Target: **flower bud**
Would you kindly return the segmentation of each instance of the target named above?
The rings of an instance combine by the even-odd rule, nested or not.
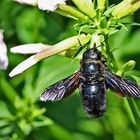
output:
[[[133,60],[131,60],[127,62],[122,66],[121,70],[126,71],[133,70],[134,66],[135,68],[135,63],[137,63]]]
[[[114,11],[113,9],[112,14],[114,17],[120,18],[128,15],[131,14],[140,8],[140,0],[125,0],[123,1],[114,7]]]
[[[117,71],[118,76],[119,75],[122,76],[124,72],[126,72],[132,70],[133,70],[133,69],[135,66],[135,61],[131,60],[127,62]]]
[[[96,14],[95,9],[94,11],[92,0],[79,0],[81,1],[77,0],[72,0],[74,3],[80,10],[81,11],[85,14],[91,18],[94,18]]]
[[[102,10],[103,9],[105,8],[105,0],[97,0],[98,4],[98,9]]]
[[[79,11],[77,10],[79,9],[74,8],[74,7],[62,4],[59,4],[58,8],[63,11],[72,16],[72,17],[76,17],[75,18],[87,21],[89,18],[85,15]]]

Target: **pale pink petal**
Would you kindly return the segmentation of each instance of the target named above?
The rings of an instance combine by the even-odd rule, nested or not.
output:
[[[7,51],[7,47],[3,39],[3,30],[0,30],[0,69],[7,69],[8,65],[8,60]]]

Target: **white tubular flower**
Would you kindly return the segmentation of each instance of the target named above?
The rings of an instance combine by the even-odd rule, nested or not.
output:
[[[38,62],[34,57],[35,56],[32,56],[30,57],[18,65],[17,66],[17,67],[10,72],[9,76],[12,77],[23,72],[24,71]]]
[[[46,48],[39,52],[33,55],[24,61],[22,62],[18,65],[10,72],[9,76],[12,77],[21,73],[38,62],[39,61],[45,58],[49,57],[53,55],[58,54],[73,47],[74,46],[75,46],[79,44],[78,39],[82,41],[81,43],[83,44],[87,43],[90,39],[90,36],[87,35],[87,36],[84,34],[80,34],[82,35],[77,35],[66,39],[52,46],[49,46],[45,45]],[[19,52],[19,47],[16,51],[14,48],[14,52]],[[22,51],[23,49],[25,45],[23,45],[22,47]],[[40,44],[42,43],[37,43]],[[30,46],[31,48],[31,43]],[[43,44],[42,46],[44,46]],[[13,49],[12,50],[13,52]]]
[[[22,4],[35,5],[37,5],[37,0],[13,0]],[[44,1],[45,1],[46,0],[44,0]]]
[[[8,65],[8,61],[7,52],[7,47],[4,41],[3,40],[3,32],[4,31],[0,30],[0,69],[7,69]]]
[[[9,50],[13,53],[26,54],[32,54],[37,53],[43,50],[49,48],[47,47],[51,47],[51,45],[48,45],[40,43],[32,43],[34,44],[29,44],[19,45],[12,48]]]
[[[38,0],[38,5],[39,9],[44,10],[51,11],[55,11],[57,9],[57,5],[60,4],[65,4],[65,1],[67,0]]]

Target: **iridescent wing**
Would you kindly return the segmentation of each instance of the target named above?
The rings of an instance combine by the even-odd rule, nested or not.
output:
[[[55,101],[60,100],[72,94],[77,87],[78,87],[80,73],[79,71],[70,76],[56,83],[45,89],[45,90],[40,96],[40,100],[43,101],[48,101],[46,100]]]
[[[103,76],[105,76],[106,86],[113,90],[114,91],[118,93],[120,93],[120,95],[125,96],[125,95],[131,97],[140,97],[140,86],[136,83],[126,78],[124,78],[115,74],[113,74],[113,73],[109,71],[105,71],[105,75]]]

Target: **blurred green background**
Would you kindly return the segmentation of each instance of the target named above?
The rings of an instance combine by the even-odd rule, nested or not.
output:
[[[139,113],[140,103],[140,99],[136,98],[135,102],[131,99],[122,98],[118,96],[111,91],[107,89],[107,110],[103,117],[99,119],[89,119],[87,115],[82,108],[82,107],[78,91],[77,89],[74,94],[67,99],[57,102],[49,102],[43,103],[38,100],[38,97],[44,88],[71,74],[76,70],[79,69],[79,61],[77,60],[71,61],[71,59],[60,56],[54,56],[44,60],[32,67],[22,74],[13,78],[8,77],[9,72],[18,64],[30,56],[26,55],[11,54],[9,50],[11,47],[22,44],[40,42],[47,44],[54,44],[77,33],[72,29],[76,21],[68,19],[54,13],[48,13],[43,11],[39,11],[37,8],[25,5],[21,5],[11,0],[1,0],[0,5],[0,28],[4,30],[5,41],[8,47],[9,66],[7,71],[0,70],[0,140],[70,140],[74,139],[81,140],[133,140],[140,139],[140,118]],[[119,67],[129,60],[135,60],[136,64],[135,69],[126,73],[126,75],[135,75],[135,77],[140,77],[140,27],[128,26],[129,31],[123,30],[123,29],[109,38],[109,43],[112,50],[116,50],[113,53]],[[126,19],[131,22],[136,22],[140,23],[140,10]],[[120,1],[115,0],[114,3],[118,3]],[[137,79],[140,85],[140,78]]]

